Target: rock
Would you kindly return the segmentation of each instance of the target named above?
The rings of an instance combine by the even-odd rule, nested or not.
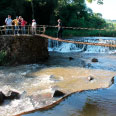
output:
[[[54,75],[51,75],[49,76],[51,79],[55,77]]]
[[[116,77],[112,77],[111,82],[111,84],[114,84],[115,80],[114,78]]]
[[[74,58],[73,57],[69,57],[69,60],[73,60]]]
[[[90,61],[94,62],[98,62],[98,59],[94,58]]]
[[[88,78],[89,82],[90,81],[94,80],[94,77],[90,76]]]
[[[5,96],[1,91],[0,93],[0,104],[2,104],[4,102]]]
[[[89,68],[90,66],[91,68],[91,64],[89,63],[85,66]]]
[[[6,96],[6,99],[12,100],[15,99],[19,99],[20,98],[20,94],[17,92],[13,91],[9,91]]]
[[[55,90],[53,97],[61,97],[65,95],[66,94],[58,90]]]

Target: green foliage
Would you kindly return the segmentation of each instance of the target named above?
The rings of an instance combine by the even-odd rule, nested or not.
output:
[[[7,55],[6,51],[0,51],[0,65],[6,64],[7,62]]]
[[[97,4],[103,4],[103,0],[86,0],[90,3],[94,2],[92,1],[97,1]]]
[[[53,25],[57,25],[57,19],[60,18],[61,18],[63,25],[64,26],[68,26],[83,27],[87,27],[102,28],[106,26],[106,22],[102,19],[102,15],[98,13],[96,14],[95,15],[89,7],[88,9],[85,3],[85,0],[0,0],[0,14],[1,18],[0,21],[0,25],[4,25],[5,24],[4,21],[8,14],[9,16],[9,13],[12,17],[13,20],[16,16],[20,16],[21,15],[28,23],[29,24],[31,23],[33,18],[35,18],[37,22],[37,24],[41,24],[48,25],[48,24]],[[98,0],[99,3],[103,1],[104,0]],[[87,1],[91,2],[94,0],[89,0]]]
[[[103,36],[106,37],[104,36],[109,37],[116,37],[116,31],[114,30],[109,29],[99,30],[94,29],[90,30],[86,29],[74,29],[76,30],[70,29],[63,29],[63,38],[68,37],[80,36],[78,37],[83,36],[90,36],[88,37],[93,36]],[[57,29],[55,28],[48,28],[46,32],[46,34],[52,36],[57,37]]]

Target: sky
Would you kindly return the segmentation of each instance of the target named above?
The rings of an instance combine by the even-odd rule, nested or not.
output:
[[[95,1],[92,3],[87,3],[87,6],[93,10],[93,12],[97,13],[101,13],[103,18],[105,19],[116,20],[116,0],[103,0],[104,4],[102,5],[98,5]]]

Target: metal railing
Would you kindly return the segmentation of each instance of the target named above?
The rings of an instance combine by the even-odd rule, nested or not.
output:
[[[13,26],[15,25],[10,26],[2,25],[4,26],[0,26],[0,35],[10,35],[8,34],[12,35],[23,34],[30,34],[28,35],[33,34],[44,34],[46,30],[46,27],[43,25],[37,25],[36,28],[33,29],[31,25],[26,25],[25,27],[21,26]]]

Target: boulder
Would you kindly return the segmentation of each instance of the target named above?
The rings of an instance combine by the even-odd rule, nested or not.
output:
[[[69,60],[74,60],[74,58],[73,57],[69,57]]]
[[[12,91],[8,91],[7,95],[6,96],[5,95],[6,99],[12,100],[15,99],[19,99],[20,98],[20,94],[18,92]]]
[[[98,59],[94,58],[90,61],[94,62],[98,62]]]
[[[55,90],[53,97],[61,97],[65,95],[66,94],[58,90]]]
[[[0,93],[0,104],[2,104],[4,102],[5,96],[1,91]]]
[[[88,78],[89,82],[90,81],[94,80],[94,77],[90,76]]]

